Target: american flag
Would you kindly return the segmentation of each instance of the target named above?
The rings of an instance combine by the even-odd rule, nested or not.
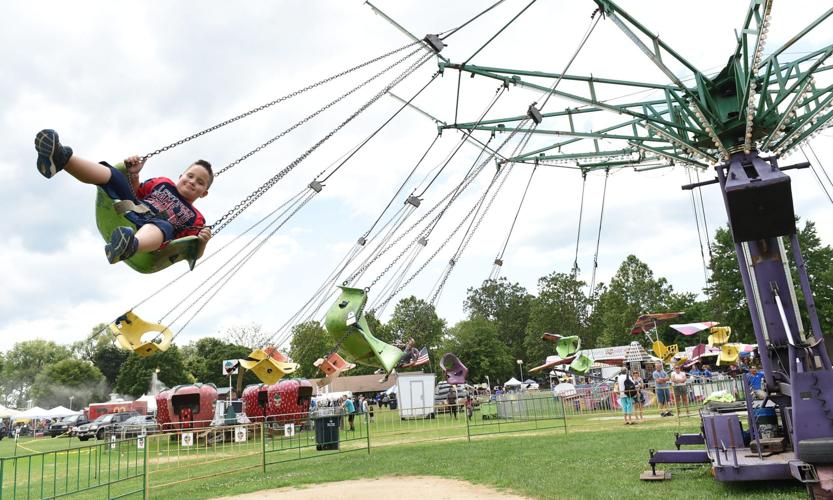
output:
[[[423,347],[419,352],[419,354],[416,360],[412,366],[418,366],[426,364],[429,362],[429,356],[427,348]]]

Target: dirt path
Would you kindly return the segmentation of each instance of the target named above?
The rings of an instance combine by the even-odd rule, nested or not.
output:
[[[515,494],[503,493],[487,487],[462,481],[429,476],[408,476],[404,477],[388,477],[345,481],[306,486],[299,488],[284,488],[261,491],[222,498],[240,500],[264,500],[268,499],[295,500],[314,498],[336,498],[346,500],[366,500],[370,498],[394,497],[398,500],[424,500],[428,497],[432,500],[475,500],[479,499],[492,500],[523,500],[527,498]]]

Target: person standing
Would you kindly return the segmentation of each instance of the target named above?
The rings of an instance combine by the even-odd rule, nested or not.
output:
[[[763,382],[764,374],[758,371],[756,366],[752,365],[749,369],[749,371],[745,376],[749,387],[752,394],[755,399],[763,399],[766,397],[766,393],[763,389]]]
[[[634,397],[634,416],[637,422],[644,422],[644,414],[643,414],[645,399],[643,393],[644,385],[645,387],[644,381],[639,370],[637,369],[632,371],[631,378],[636,390],[636,393]]]
[[[451,387],[448,394],[447,399],[447,403],[452,414],[454,419],[457,419],[458,408],[457,407],[457,390],[456,385]]]
[[[680,366],[675,366],[674,371],[671,375],[670,378],[674,391],[675,402],[679,416],[681,400],[685,406],[686,414],[688,417],[690,414],[689,410],[688,389],[687,385],[688,377],[686,373],[682,371]]]
[[[661,363],[657,363],[653,372],[652,375],[656,385],[656,390],[658,405],[660,409],[660,416],[664,417],[673,415],[671,411],[668,410],[668,402],[670,401],[669,378],[668,373],[663,369],[663,365]]]
[[[624,425],[630,425],[635,424],[633,417],[633,407],[634,403],[633,394],[634,389],[633,382],[629,377],[627,368],[623,367],[616,379],[614,391],[618,398],[619,403],[622,409],[624,417]]]
[[[471,420],[473,415],[473,402],[472,398],[470,394],[467,394],[465,402],[466,413],[468,421],[469,420]]]
[[[351,397],[345,397],[342,406],[343,411],[347,414],[349,427],[349,431],[355,431],[354,423],[355,413],[355,406]]]

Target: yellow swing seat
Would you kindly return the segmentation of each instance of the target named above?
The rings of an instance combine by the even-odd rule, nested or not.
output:
[[[708,337],[708,346],[713,347],[721,346],[727,343],[729,338],[731,334],[731,327],[725,326],[723,327],[714,327],[710,328],[710,334]]]
[[[163,325],[144,321],[131,311],[129,311],[118,318],[107,327],[115,337],[120,346],[125,349],[131,350],[141,357],[146,357],[161,351],[166,351],[172,343],[173,335],[170,329]],[[144,335],[151,332],[159,333],[154,339],[147,341],[141,340]]]
[[[269,349],[265,350],[257,349],[250,353],[247,359],[240,359],[239,362],[245,369],[253,372],[264,384],[271,385],[276,383],[286,375],[293,373],[298,369],[299,365],[291,362],[281,353],[275,349]]]
[[[133,269],[141,273],[153,273],[164,269],[172,264],[183,260],[187,261],[191,270],[194,268],[199,250],[199,239],[195,236],[186,236],[171,241],[165,246],[152,252],[138,252],[124,262]],[[136,231],[136,226],[123,215],[128,212],[146,210],[145,206],[138,206],[128,200],[114,200],[102,189],[98,187],[96,199],[96,224],[101,235],[107,242],[115,228],[123,226],[131,227]],[[113,167],[125,173],[126,169],[122,162]]]
[[[652,343],[652,349],[656,356],[660,358],[665,362],[669,362],[679,351],[678,345],[674,344],[667,347],[660,339]]]
[[[339,297],[326,314],[325,321],[325,326],[330,336],[337,344],[340,350],[345,353],[351,362],[383,369],[386,373],[390,373],[396,366],[404,354],[401,350],[376,338],[372,333],[366,321],[363,310],[367,300],[366,290],[346,287],[340,287],[342,291]]]
[[[717,361],[718,366],[730,365],[736,363],[739,358],[739,350],[736,345],[729,344],[725,344],[721,346],[721,351]]]

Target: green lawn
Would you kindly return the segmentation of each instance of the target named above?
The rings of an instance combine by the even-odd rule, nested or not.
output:
[[[373,424],[356,417],[356,432],[341,431],[341,451],[352,449],[352,453],[316,452],[314,445],[313,433],[301,432],[292,438],[268,437],[264,444],[256,434],[246,443],[184,448],[176,441],[150,439],[148,445],[151,493],[153,497],[207,498],[272,488],[353,479],[403,475],[432,475],[460,479],[537,498],[688,498],[695,492],[697,497],[736,496],[743,498],[806,498],[805,490],[795,482],[731,485],[714,481],[707,467],[673,469],[674,479],[661,483],[642,483],[637,476],[647,468],[648,449],[672,449],[675,432],[696,432],[700,421],[695,418],[661,418],[649,411],[645,424],[623,427],[621,417],[612,411],[567,417],[566,431],[562,420],[512,422],[482,419],[492,411],[486,407],[476,413],[467,431],[465,415],[438,414],[435,419],[401,420],[397,411],[376,410]],[[73,479],[75,463],[89,461],[88,455],[101,456],[101,460],[122,460],[134,463],[138,454],[125,448],[114,453],[83,450],[58,463],[54,473],[58,483]],[[17,454],[90,445],[63,438],[21,439]],[[141,477],[114,486],[114,492],[141,487]],[[0,441],[0,457],[14,454],[14,441]],[[81,499],[103,496],[101,489],[74,495]],[[267,448],[266,475],[262,471],[260,449]],[[366,450],[369,429],[371,453]],[[294,458],[313,458],[279,463]],[[6,475],[4,483],[8,489],[10,478]],[[499,428],[502,434],[490,434]]]

